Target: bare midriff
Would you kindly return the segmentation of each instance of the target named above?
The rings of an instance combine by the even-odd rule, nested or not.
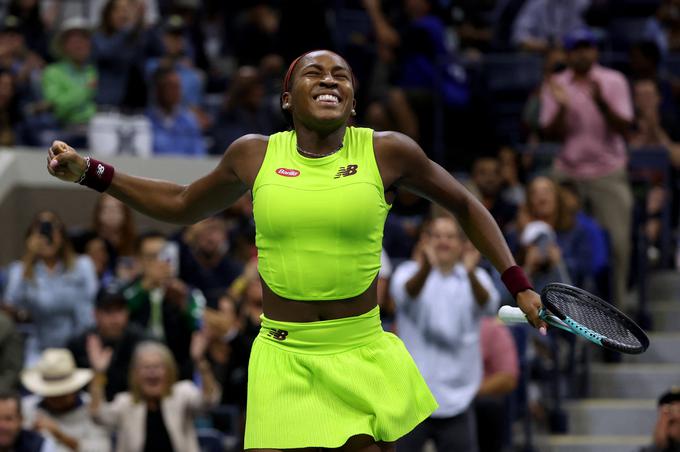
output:
[[[272,320],[296,322],[311,322],[357,316],[366,313],[375,307],[377,303],[377,277],[371,284],[367,290],[358,296],[342,300],[304,301],[289,300],[277,295],[262,280],[263,298],[263,307],[264,315]]]

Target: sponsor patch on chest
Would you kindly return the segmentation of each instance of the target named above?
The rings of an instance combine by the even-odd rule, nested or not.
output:
[[[300,171],[295,169],[281,168],[279,168],[275,170],[276,174],[287,177],[296,177],[300,175]]]

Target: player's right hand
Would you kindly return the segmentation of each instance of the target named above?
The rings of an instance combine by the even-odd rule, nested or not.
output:
[[[86,169],[86,160],[81,156],[71,147],[64,142],[55,140],[48,151],[47,162],[47,169],[50,174],[62,180],[70,182],[74,182],[79,180]]]

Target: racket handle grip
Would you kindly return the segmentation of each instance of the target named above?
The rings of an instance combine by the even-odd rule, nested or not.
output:
[[[498,312],[498,317],[505,323],[527,323],[528,321],[526,316],[520,308],[505,305],[500,308]]]

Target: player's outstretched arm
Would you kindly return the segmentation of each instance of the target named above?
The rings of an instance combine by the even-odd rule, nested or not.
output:
[[[253,136],[246,136],[234,142],[227,150],[217,167],[207,175],[186,186],[166,181],[138,177],[115,171],[110,184],[105,191],[141,213],[160,220],[180,224],[191,224],[226,208],[246,192],[248,188],[239,175],[246,163],[246,157],[257,143]],[[75,182],[81,180],[87,169],[87,160],[66,143],[56,140],[48,151],[47,168],[50,174],[64,181]]]
[[[509,280],[510,286],[514,286],[513,281],[526,281],[526,278],[516,265],[514,258],[497,224],[486,208],[450,174],[440,166],[429,159],[417,143],[403,134],[392,132],[376,132],[376,148],[382,176],[387,184],[402,187],[444,207],[455,215],[466,235],[479,251],[486,256],[498,271],[502,274],[510,269]],[[546,327],[546,323],[538,318],[538,311],[541,306],[540,297],[532,290],[515,291],[512,287],[508,287],[516,298],[519,306],[535,327]],[[515,285],[526,287],[523,283]],[[517,278],[512,277],[513,273]]]

